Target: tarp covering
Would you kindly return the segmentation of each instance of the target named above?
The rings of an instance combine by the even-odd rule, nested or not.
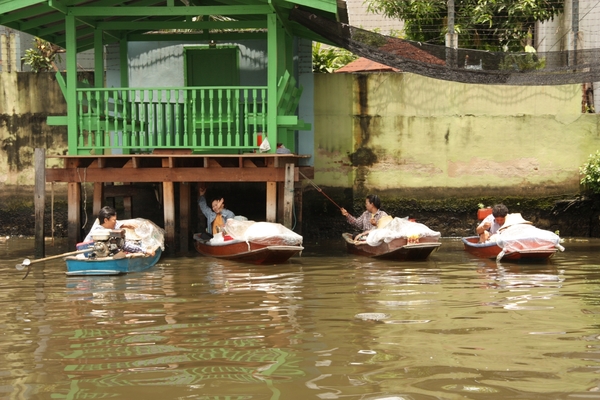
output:
[[[429,228],[424,224],[415,222],[409,220],[408,217],[402,218],[395,217],[386,225],[384,227],[370,230],[366,240],[368,245],[377,246],[383,242],[388,243],[397,238],[410,238],[435,237],[439,238],[441,236],[440,232],[434,231]]]
[[[119,220],[120,225],[127,225],[135,227],[135,229],[126,229],[126,240],[130,241],[139,245],[145,249],[156,249],[159,247],[164,251],[164,230],[159,227],[151,221],[143,218],[135,218],[137,219]]]
[[[502,250],[497,259],[501,259],[505,254],[525,250],[540,250],[556,248],[563,252],[565,248],[560,245],[561,238],[558,235],[550,231],[537,228],[529,223],[514,224],[502,230],[491,238],[496,238],[496,243]]]
[[[283,245],[296,246],[302,246],[303,237],[298,234],[278,223],[247,221],[242,221],[234,219],[229,219],[224,227],[225,234],[230,236],[236,240],[266,244],[272,244],[274,239],[280,239]]]

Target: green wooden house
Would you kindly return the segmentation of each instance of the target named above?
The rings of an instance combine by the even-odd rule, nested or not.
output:
[[[56,78],[67,100],[67,115],[48,117],[48,124],[68,126],[68,155],[132,154],[181,149],[197,154],[237,154],[255,151],[264,137],[268,137],[273,152],[278,141],[297,152],[297,132],[311,129],[311,125],[298,116],[298,106],[302,98],[303,88],[298,82],[298,49],[312,41],[327,41],[287,18],[291,9],[300,7],[332,19],[346,21],[345,3],[332,0],[303,0],[295,3],[279,0],[0,0],[0,24],[42,38],[66,49],[66,71],[58,72]],[[78,81],[76,52],[94,50],[94,80]],[[171,59],[164,57],[167,48]]]
[[[115,182],[154,182],[162,184],[166,244],[174,248],[176,243],[185,250],[191,237],[190,215],[193,197],[189,182],[264,182],[266,186],[266,220],[291,226],[294,182],[298,180],[298,160],[305,160],[309,168],[314,150],[310,121],[313,114],[311,56],[311,41],[328,42],[288,17],[295,7],[347,23],[345,2],[333,0],[301,0],[296,3],[278,0],[0,0],[0,24],[44,39],[66,49],[66,71],[58,71],[55,78],[67,101],[67,115],[48,117],[47,124],[67,126],[68,149],[63,168],[45,168],[45,182],[68,182],[69,244],[73,246],[81,237],[81,212],[82,182],[94,182],[93,213],[97,214],[104,201],[103,184]],[[94,79],[78,79],[77,53],[94,49]],[[36,215],[36,239],[43,248],[43,219]],[[254,155],[265,136],[271,144],[270,152]],[[296,154],[273,154],[279,141]],[[308,118],[302,118],[303,103]]]

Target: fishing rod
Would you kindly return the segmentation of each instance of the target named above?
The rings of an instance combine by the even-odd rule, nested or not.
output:
[[[315,189],[322,194],[329,200],[337,207],[341,210],[342,208],[333,200],[326,194],[325,194],[319,186],[300,171],[297,171],[301,174]]]

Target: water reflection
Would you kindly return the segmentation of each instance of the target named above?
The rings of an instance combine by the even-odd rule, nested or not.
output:
[[[566,252],[543,264],[500,263],[469,258],[455,241],[447,241],[427,262],[403,263],[359,258],[338,252],[334,245],[310,249],[282,266],[252,266],[194,256],[164,259],[150,271],[124,276],[98,277],[66,277],[60,260],[39,265],[25,281],[13,265],[28,255],[27,243],[2,248],[0,298],[4,313],[1,338],[0,397],[9,399],[164,398],[257,399],[504,399],[508,398],[563,399],[600,397],[600,300],[599,241],[565,243]]]

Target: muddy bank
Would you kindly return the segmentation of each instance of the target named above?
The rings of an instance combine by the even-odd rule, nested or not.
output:
[[[440,200],[422,200],[382,197],[383,209],[393,216],[413,218],[448,237],[471,236],[477,223],[476,214],[480,204],[490,206],[498,202],[506,204],[511,212],[520,212],[524,218],[534,223],[537,227],[559,232],[561,237],[600,237],[600,202],[597,197],[566,195],[562,197],[542,198],[452,198]],[[296,204],[294,211],[294,229],[302,234],[306,241],[314,241],[339,238],[342,232],[349,230],[349,226],[336,206],[321,193],[308,187],[303,193],[302,204]],[[35,225],[33,197],[33,187],[5,187],[0,192],[0,236],[33,236]],[[105,188],[105,204],[114,206],[119,214],[119,219],[134,217],[143,217],[151,220],[160,226],[164,226],[160,185],[144,185],[127,189],[133,190],[132,203],[133,216],[125,214],[123,206],[123,187]],[[265,220],[265,185],[249,184],[233,189],[227,184],[214,184],[209,187],[209,195],[225,196],[226,206],[238,214],[256,220]],[[48,186],[44,223],[46,236],[67,237],[68,210],[65,188],[54,188],[54,195]],[[347,209],[357,216],[364,211],[364,198],[353,197],[352,190],[323,189],[338,205]],[[85,206],[81,210],[82,235],[88,231],[95,217],[91,214],[93,191],[90,187],[82,190]],[[205,222],[197,207],[192,207],[192,230],[199,232],[203,229]],[[196,204],[196,191],[192,190],[192,204]]]

